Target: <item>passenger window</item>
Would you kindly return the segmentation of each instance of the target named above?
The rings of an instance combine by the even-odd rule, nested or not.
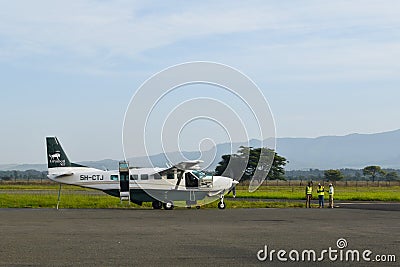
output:
[[[138,180],[138,176],[139,175],[135,174],[130,176],[130,180]]]
[[[120,180],[123,181],[128,181],[129,179],[129,178],[128,174],[121,174],[120,176]]]
[[[114,181],[118,181],[118,175],[111,175],[110,178],[110,180]]]
[[[159,173],[155,173],[153,176],[155,180],[157,180],[161,179],[161,175]]]
[[[174,174],[173,172],[169,172],[171,173],[167,173],[167,179],[175,179]]]
[[[141,180],[148,180],[148,174],[142,174],[141,176]]]

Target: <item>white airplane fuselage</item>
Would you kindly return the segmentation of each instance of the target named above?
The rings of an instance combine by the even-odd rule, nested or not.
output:
[[[185,179],[184,178],[176,188],[176,185],[178,180],[175,176],[173,179],[167,179],[166,176],[161,176],[161,178],[155,179],[154,173],[155,174],[163,170],[162,168],[140,168],[136,169],[130,169],[130,178],[129,189],[140,189],[149,190],[153,189],[162,190],[180,190],[184,191],[193,190],[198,190],[208,192],[214,194],[224,190],[228,190],[236,184],[233,179],[221,176],[206,176],[201,180],[208,181],[212,181],[209,184],[197,187],[186,187]],[[74,185],[105,191],[110,190],[119,190],[120,186],[118,170],[113,170],[105,171],[94,168],[86,167],[64,167],[60,168],[53,168],[49,171],[48,178],[53,181],[65,184]],[[134,175],[139,175],[137,180],[132,179]],[[185,174],[191,172],[193,171],[185,171]]]
[[[100,190],[110,195],[122,198],[123,194],[128,195],[130,201],[141,205],[144,202],[153,202],[153,208],[158,203],[171,204],[175,201],[185,201],[191,205],[196,205],[198,200],[202,200],[208,197],[214,200],[220,198],[221,200],[217,207],[224,208],[223,196],[238,183],[229,177],[207,175],[195,168],[200,161],[193,161],[183,162],[169,168],[126,168],[123,174],[120,170],[102,170],[71,163],[62,148],[56,137],[47,137],[48,161],[48,178],[55,182]]]

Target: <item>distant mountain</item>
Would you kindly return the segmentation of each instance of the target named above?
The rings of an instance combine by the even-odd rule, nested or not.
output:
[[[393,131],[374,134],[352,134],[344,136],[326,136],[315,138],[279,138],[277,141],[277,152],[287,158],[290,162],[287,169],[297,169],[316,168],[320,169],[339,168],[362,168],[368,165],[379,165],[386,168],[400,168],[400,129]]]
[[[400,169],[400,130],[393,131],[374,134],[352,134],[344,136],[326,136],[314,138],[278,138],[276,148],[277,152],[285,157],[290,161],[286,168],[289,170],[313,169],[348,168],[353,168],[360,169],[368,165],[379,165],[385,168],[389,168]],[[232,145],[227,143],[217,145],[215,150],[203,152],[202,158],[210,159],[215,154],[215,158],[211,163],[209,169],[214,169],[220,160],[222,155],[230,153],[232,146],[232,151],[236,151],[242,145],[246,145],[246,143],[233,143]],[[149,157],[155,166],[165,166],[166,157],[163,153]],[[146,166],[146,158],[139,157],[130,159],[133,164],[139,166]],[[168,158],[173,162],[179,162],[181,158],[177,152],[167,154]],[[183,154],[189,159],[196,159],[200,156],[199,152],[184,152]],[[249,140],[250,146],[259,147],[261,143],[259,140]],[[268,143],[266,139],[263,143]]]
[[[316,169],[345,168],[355,168],[359,169],[369,165],[379,165],[385,168],[389,168],[400,169],[400,130],[373,134],[352,134],[344,136],[326,136],[314,138],[278,138],[276,147],[279,154],[287,158],[290,162],[287,166],[287,170]],[[205,151],[201,154],[197,151],[191,152],[175,152],[164,154],[151,155],[149,158],[153,166],[165,167],[167,162],[177,163],[185,159],[193,160],[201,157],[208,169],[214,169],[220,160],[222,155],[231,153],[231,151],[236,152],[241,145],[247,146],[247,142],[240,143],[227,143],[219,144],[213,149]],[[106,159],[99,161],[93,161],[77,162],[80,164],[101,169],[118,169],[118,160]],[[30,169],[43,170],[47,168],[45,164],[23,164],[15,165],[10,164],[6,165],[0,165],[0,170],[26,170]],[[144,167],[150,167],[147,157],[135,157],[129,159],[131,166]],[[259,147],[262,142],[254,139],[249,141],[250,146]],[[263,142],[268,143],[269,139]]]

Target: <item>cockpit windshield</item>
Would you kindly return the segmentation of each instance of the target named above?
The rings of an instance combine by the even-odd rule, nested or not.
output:
[[[205,177],[206,175],[204,172],[200,171],[192,171],[192,175],[193,174],[199,179],[201,179]]]

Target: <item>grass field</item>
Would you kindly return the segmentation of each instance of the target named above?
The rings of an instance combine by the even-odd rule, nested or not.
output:
[[[349,200],[372,201],[400,201],[400,186],[382,187],[335,187],[335,200]],[[256,192],[252,193],[248,192],[247,188],[243,186],[238,186],[236,192],[237,198],[246,198],[269,199],[303,199],[305,196],[305,187],[297,186],[264,186],[259,188]],[[317,198],[316,187],[314,186],[313,198]]]
[[[296,186],[263,186],[253,193],[248,193],[247,187],[237,186],[237,198],[248,198],[249,201],[243,200],[239,201],[235,200],[226,199],[227,208],[281,208],[304,207],[304,187]],[[55,208],[57,203],[57,198],[58,184],[34,184],[26,185],[0,184],[0,208]],[[151,209],[151,203],[146,203],[142,206],[124,203],[121,204],[118,198],[112,197],[95,190],[73,186],[63,185],[60,208],[146,208]],[[335,187],[335,200],[386,201],[400,201],[400,186],[393,186],[389,187]],[[254,200],[255,199],[287,199],[292,201],[271,201],[267,202]],[[211,203],[204,206],[204,208],[216,208],[216,203]],[[228,197],[232,195],[231,192]],[[314,195],[316,199],[315,191]]]
[[[119,199],[117,198],[105,195],[84,195],[64,194],[61,199],[60,208],[109,208],[144,209],[151,209],[151,203],[145,203],[141,206],[131,203],[120,203]],[[57,195],[41,194],[0,194],[0,208],[56,208],[57,199]],[[303,207],[305,203],[295,202],[274,202],[252,201],[234,201],[226,199],[225,202],[228,208],[280,208]],[[203,208],[216,208],[217,204],[215,202],[204,205]]]

